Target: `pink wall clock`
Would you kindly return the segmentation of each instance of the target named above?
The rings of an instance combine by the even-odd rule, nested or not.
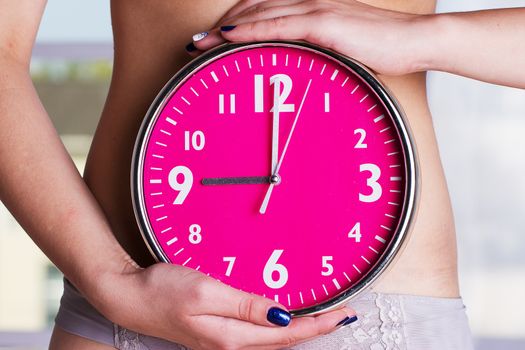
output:
[[[227,44],[205,53],[187,65],[171,79],[159,94],[146,115],[138,136],[133,159],[131,184],[136,217],[144,238],[152,254],[160,261],[182,265],[202,272],[236,288],[274,299],[288,307],[294,315],[315,314],[338,306],[368,287],[393,261],[406,239],[415,212],[417,191],[417,165],[414,145],[402,111],[393,97],[364,65],[319,47],[297,42],[262,42],[245,44]]]

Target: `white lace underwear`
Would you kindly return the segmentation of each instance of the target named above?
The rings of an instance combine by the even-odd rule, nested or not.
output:
[[[407,350],[473,350],[470,331],[464,305],[461,298],[441,298],[368,292],[361,295],[348,304],[357,311],[358,320],[350,325],[309,342],[293,347],[294,350],[388,350],[392,349]],[[186,347],[157,338],[143,335],[121,327],[110,322],[93,307],[87,301],[68,280],[64,278],[64,291],[55,324],[67,332],[124,350],[188,350]]]
[[[354,300],[349,304],[357,311],[358,321],[327,335],[306,343],[293,347],[294,350],[356,350],[360,349],[375,350],[472,350],[473,346],[469,327],[464,305],[461,298],[438,298],[430,297],[392,294],[366,293]],[[159,339],[141,335],[114,324],[114,344],[116,348],[124,350],[190,350],[182,345],[166,342]]]

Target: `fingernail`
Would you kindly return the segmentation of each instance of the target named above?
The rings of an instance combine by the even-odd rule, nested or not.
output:
[[[187,45],[186,46],[186,51],[191,52],[196,51],[197,49],[193,42],[191,42]]]
[[[279,326],[284,327],[288,325],[290,323],[291,319],[291,314],[286,311],[276,307],[273,307],[268,310],[267,316],[267,320],[272,323]]]
[[[336,327],[342,326],[344,323],[350,319],[350,317],[346,316],[348,317],[346,317],[338,323],[337,323]]]
[[[345,322],[343,322],[340,326],[342,327],[347,326],[351,323],[355,323],[353,322],[357,321],[357,316],[353,316],[351,317],[347,317]]]
[[[232,30],[237,27],[234,25],[230,25],[226,26],[222,26],[220,29],[221,31],[226,32],[232,31]]]
[[[194,42],[195,42],[199,41],[203,39],[207,36],[208,36],[209,33],[207,32],[200,32],[202,33],[195,34],[192,38]]]

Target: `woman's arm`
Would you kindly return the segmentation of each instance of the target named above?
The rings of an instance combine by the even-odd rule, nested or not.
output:
[[[35,242],[93,305],[113,322],[142,333],[182,343],[195,349],[280,348],[336,329],[337,323],[354,312],[344,308],[316,317],[307,317],[295,320],[287,327],[275,327],[276,322],[269,310],[274,307],[285,308],[271,300],[236,290],[193,270],[168,264],[156,264],[146,269],[138,267],[116,241],[102,210],[83,181],[62,144],[36,93],[29,74],[29,65],[33,43],[45,5],[45,0],[24,0],[16,1],[0,0],[0,198]]]
[[[29,74],[29,64],[32,46],[45,4],[43,0],[25,1],[2,1],[0,8],[0,107],[0,198],[14,215],[35,242],[75,285],[88,295],[96,295],[98,285],[89,281],[98,280],[103,281],[106,275],[123,272],[128,262],[127,255],[115,240],[101,210],[85,185],[59,138],[36,93]]]
[[[430,40],[432,44],[419,54],[418,65],[421,70],[438,70],[496,84],[521,88],[525,88],[525,8],[513,8],[470,12],[443,14],[436,15],[426,19],[424,25],[429,33],[435,32],[434,37]]]
[[[233,8],[221,21],[222,29],[218,28],[211,30],[209,35],[193,43],[198,50],[205,50],[225,40],[234,41],[267,40],[276,39],[303,40],[329,48],[359,60],[379,73],[389,75],[399,75],[428,70],[439,70],[497,84],[525,88],[525,8],[519,8],[457,13],[423,15],[404,13],[381,9],[353,0],[342,1],[322,0],[299,1],[293,0],[244,0]]]

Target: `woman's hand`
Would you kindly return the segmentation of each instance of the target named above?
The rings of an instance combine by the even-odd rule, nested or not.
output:
[[[390,75],[401,75],[424,69],[420,59],[422,51],[427,48],[426,35],[421,31],[427,26],[421,25],[428,16],[417,15],[380,9],[354,0],[341,1],[331,0],[244,0],[232,8],[213,30],[195,35],[194,41],[187,47],[196,54],[226,41],[239,42],[281,39],[286,40],[302,40],[331,49],[360,61],[379,73]]]
[[[99,282],[104,293],[98,296],[97,300],[90,300],[110,320],[132,330],[183,344],[193,349],[278,349],[291,346],[323,334],[329,333],[341,326],[341,321],[351,321],[355,313],[351,310],[344,308],[314,317],[303,317],[292,320],[288,326],[289,316],[285,311],[285,307],[271,300],[234,289],[201,273],[181,266],[159,263],[145,269],[134,267],[127,273],[109,278]]]

